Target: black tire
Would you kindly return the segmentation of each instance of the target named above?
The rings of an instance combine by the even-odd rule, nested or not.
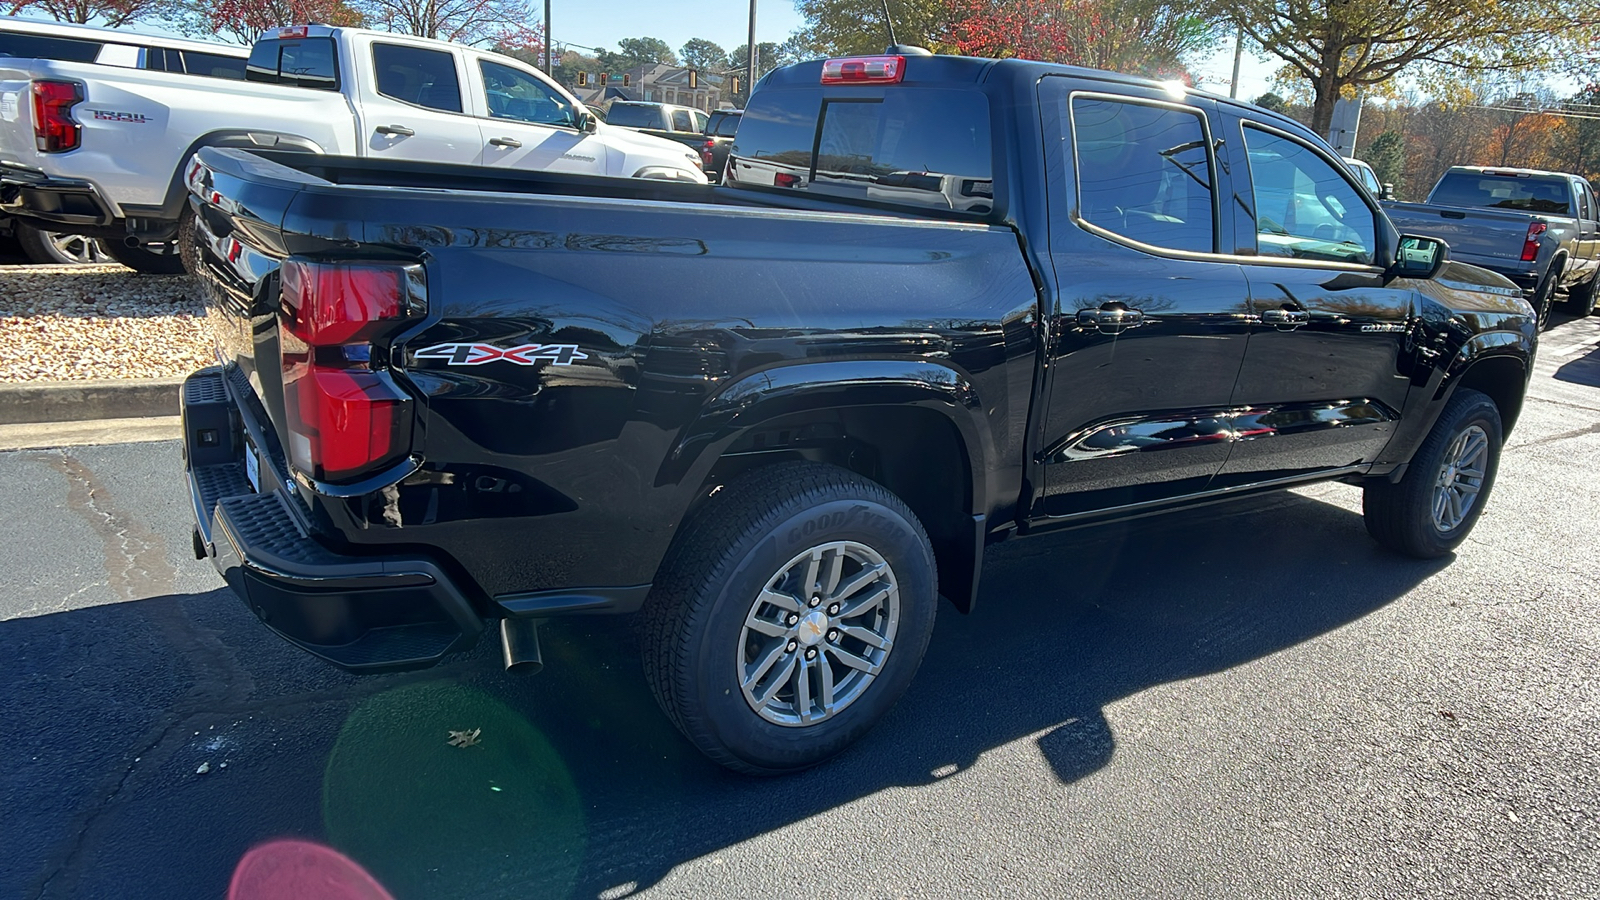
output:
[[[933,550],[919,521],[900,499],[870,480],[835,466],[798,462],[763,467],[724,486],[684,526],[657,577],[640,619],[643,664],[650,687],[667,716],[698,749],[723,766],[748,774],[774,775],[814,766],[840,752],[870,729],[895,703],[912,680],[924,654],[936,619],[937,579]],[[757,601],[806,551],[839,541],[875,551],[889,567],[889,579],[898,586],[898,624],[875,677],[867,681],[853,701],[811,724],[781,724],[764,717],[739,683],[754,642],[770,642],[756,654],[780,659],[768,672],[788,671],[789,657],[808,686],[820,683],[822,665],[845,685],[853,670],[839,668],[839,654],[853,638],[833,628],[829,601],[817,606],[798,624],[777,622],[815,644],[802,646],[790,637],[766,637],[746,630],[747,619],[766,609]],[[800,710],[799,679],[779,673],[772,681],[787,683],[794,710]],[[800,635],[818,612],[828,616],[827,630]],[[887,622],[889,601],[883,601],[871,621]],[[821,662],[800,663],[801,656],[814,650]],[[873,590],[893,594],[887,583],[875,580]],[[780,698],[784,692],[773,687],[771,697]]]
[[[1549,269],[1541,280],[1535,291],[1533,298],[1529,301],[1536,315],[1537,329],[1540,333],[1549,327],[1552,309],[1554,305],[1555,286],[1559,281],[1562,267],[1558,264]]]
[[[1567,312],[1580,318],[1589,316],[1593,311],[1597,284],[1600,280],[1600,272],[1583,283],[1570,287],[1566,305]]]
[[[1480,392],[1462,387],[1452,396],[1430,433],[1414,455],[1402,479],[1396,483],[1379,480],[1369,481],[1364,487],[1363,517],[1369,534],[1383,547],[1416,558],[1430,559],[1446,555],[1466,539],[1489,499],[1496,475],[1503,434],[1501,416],[1491,398]],[[1458,439],[1476,427],[1487,440],[1486,455],[1475,497],[1461,520],[1452,527],[1442,528],[1434,509],[1436,485],[1446,468],[1444,459]]]
[[[186,272],[176,241],[130,248],[124,244],[108,241],[103,245],[108,255],[123,265],[141,274],[156,275],[180,275]]]
[[[79,265],[102,264],[111,262],[100,242],[92,238],[81,237],[46,231],[24,222],[18,221],[13,224],[14,234],[23,253],[32,263],[43,265]],[[71,249],[61,246],[62,239],[70,239]]]

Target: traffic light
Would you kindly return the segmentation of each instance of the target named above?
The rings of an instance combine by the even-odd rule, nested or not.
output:
[[[629,87],[631,83],[631,73],[623,73],[623,87]]]
[[[586,87],[588,84],[588,72],[579,72],[577,78],[577,84],[581,87]]]
[[[599,85],[603,87],[607,85],[609,77],[607,73],[603,72],[599,74]]]
[[[690,89],[697,89],[698,85],[697,70],[691,69],[688,73],[688,85]]]
[[[731,94],[738,94],[740,90],[740,81],[738,76],[732,76],[731,81]]]

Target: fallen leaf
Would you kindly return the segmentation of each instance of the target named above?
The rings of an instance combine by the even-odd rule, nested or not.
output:
[[[446,743],[456,747],[469,747],[479,745],[481,732],[481,728],[476,729],[458,731],[452,730],[448,731],[449,737]]]

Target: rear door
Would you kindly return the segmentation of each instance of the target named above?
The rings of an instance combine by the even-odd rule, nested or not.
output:
[[[491,166],[606,175],[609,153],[603,140],[578,128],[576,110],[571,101],[530,72],[481,56],[474,61],[472,80],[480,138],[483,144],[482,163]]]
[[[359,96],[362,138],[367,154],[375,157],[474,165],[482,161],[482,138],[476,120],[469,114],[462,89],[466,80],[460,52],[375,39],[368,44],[364,55],[371,77],[363,79]]]
[[[1179,103],[1164,92],[1117,85],[1115,96],[1077,87],[1086,83],[1050,76],[1039,86],[1046,140],[1050,251],[1059,286],[1051,316],[1044,436],[1045,490],[1038,512],[1050,517],[1068,517],[1165,501],[1206,490],[1227,458],[1231,434],[1227,409],[1248,339],[1248,287],[1238,263],[1224,256],[1218,204],[1218,165],[1209,123],[1215,104],[1192,96]]]
[[[1309,141],[1266,122],[1228,118],[1225,143],[1232,158],[1230,172],[1238,202],[1241,254],[1256,261],[1244,265],[1250,296],[1250,339],[1234,394],[1236,443],[1217,485],[1228,486],[1296,478],[1373,461],[1388,441],[1406,398],[1409,380],[1404,364],[1415,294],[1407,280],[1389,281],[1377,264],[1380,218],[1371,197],[1336,159]]]

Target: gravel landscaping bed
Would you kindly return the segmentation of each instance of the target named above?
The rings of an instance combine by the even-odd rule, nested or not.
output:
[[[0,266],[0,383],[94,379],[169,377],[185,375],[214,361],[212,337],[197,292],[188,276],[140,276],[118,265],[97,266]]]

